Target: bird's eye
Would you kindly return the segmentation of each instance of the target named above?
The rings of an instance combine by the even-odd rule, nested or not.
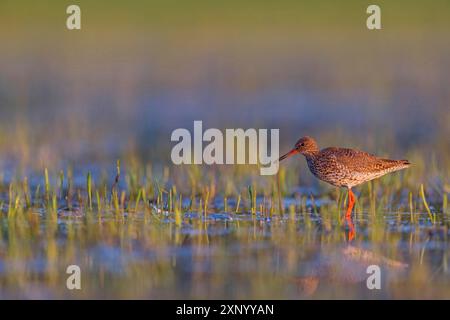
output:
[[[303,143],[302,142],[300,146],[302,146],[302,147],[306,145]]]

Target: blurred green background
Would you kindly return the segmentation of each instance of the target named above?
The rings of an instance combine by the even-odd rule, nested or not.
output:
[[[308,134],[316,137],[321,145],[352,145],[374,152],[381,150],[396,156],[417,148],[444,161],[448,158],[450,129],[449,102],[450,41],[448,35],[450,24],[450,3],[446,1],[377,1],[382,13],[382,31],[369,31],[366,27],[368,1],[227,1],[170,1],[42,1],[2,1],[0,5],[0,147],[3,162],[38,167],[60,165],[62,161],[109,161],[112,157],[131,152],[146,160],[170,161],[170,133],[177,127],[192,128],[193,120],[204,120],[204,127],[232,128],[241,127],[281,128],[282,148],[292,145],[298,137]],[[66,7],[78,3],[82,12],[82,31],[66,30]]]

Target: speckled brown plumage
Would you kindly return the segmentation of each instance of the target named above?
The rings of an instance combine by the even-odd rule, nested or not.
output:
[[[409,167],[410,163],[406,160],[393,160],[381,158],[365,152],[353,149],[331,147],[320,150],[315,140],[308,136],[299,139],[292,150],[286,154],[280,157],[280,161],[295,154],[299,153],[305,156],[310,171],[319,179],[337,187],[345,187],[349,190],[348,205],[346,216],[350,223],[352,209],[355,202],[355,197],[350,188],[382,176],[388,173],[403,169]],[[353,224],[350,225],[353,233],[349,235],[350,241],[354,236]]]
[[[365,152],[353,149],[331,147],[320,150],[314,140],[309,137],[302,137],[296,144],[294,149],[279,159],[281,160],[296,153],[303,154],[306,158],[309,169],[315,176],[321,180],[338,187],[342,187],[351,188],[355,186],[382,176],[388,173],[406,168],[411,164],[406,160],[393,160],[381,158]]]
[[[360,184],[382,176],[388,173],[407,168],[410,163],[406,160],[396,160],[384,159],[362,151],[352,149],[331,147],[322,150],[318,152],[305,155],[309,169],[316,177],[335,186],[351,188]]]

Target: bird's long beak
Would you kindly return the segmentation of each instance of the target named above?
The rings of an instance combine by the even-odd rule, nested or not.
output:
[[[298,153],[300,152],[298,150],[294,148],[295,149],[293,149],[284,155],[279,158],[279,161],[281,161],[289,157]]]

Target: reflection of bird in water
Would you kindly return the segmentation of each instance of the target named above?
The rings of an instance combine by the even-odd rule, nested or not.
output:
[[[305,156],[310,171],[319,179],[337,187],[344,187],[348,189],[349,200],[346,215],[346,219],[350,228],[349,240],[352,240],[354,236],[354,227],[351,218],[351,214],[355,201],[355,196],[350,188],[382,176],[388,173],[400,170],[409,167],[410,163],[406,160],[393,160],[381,158],[365,152],[353,149],[331,147],[320,150],[314,139],[306,136],[298,140],[293,149],[279,159],[280,161],[293,155],[299,153]]]
[[[372,265],[378,266],[383,270],[389,272],[383,272],[384,275],[391,273],[391,275],[397,275],[407,269],[408,264],[382,256],[371,251],[360,248],[350,245],[332,254],[324,256],[320,256],[310,267],[307,274],[290,280],[295,284],[300,295],[306,297],[313,295],[317,290],[320,283],[347,284],[356,284],[360,283],[365,287],[365,282],[369,276],[367,272],[367,268]]]

